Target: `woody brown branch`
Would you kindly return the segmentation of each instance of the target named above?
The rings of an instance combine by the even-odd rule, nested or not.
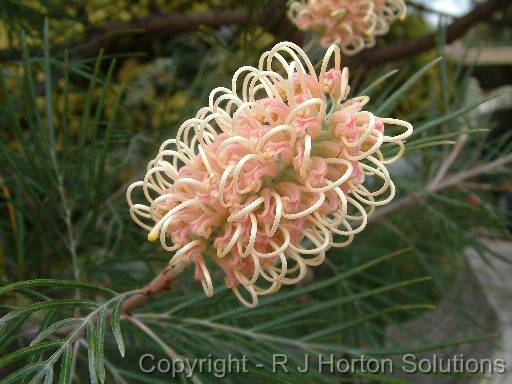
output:
[[[242,8],[238,10],[201,12],[190,14],[167,14],[153,16],[138,20],[127,22],[113,22],[101,27],[92,28],[87,31],[83,41],[67,48],[74,52],[71,57],[78,58],[95,56],[102,49],[109,54],[143,51],[150,54],[159,41],[163,41],[184,32],[194,30],[201,26],[213,28],[229,25],[239,25],[249,22],[248,12]],[[364,51],[355,57],[345,59],[345,65],[351,67],[380,65],[383,63],[397,60],[432,49],[436,43],[436,34],[430,34],[423,37],[399,42],[383,47],[378,47]],[[464,35],[469,29],[478,23],[486,20],[496,11],[504,9],[510,4],[510,0],[487,0],[462,17],[456,19],[446,28],[446,39],[449,43]],[[277,35],[292,28],[286,20],[284,12],[286,1],[277,0],[255,22],[264,25],[272,32]],[[4,61],[20,58],[20,52],[10,50],[0,51],[0,60]],[[300,44],[305,36],[298,32],[287,38]],[[280,19],[270,25],[269,20]],[[59,47],[62,52],[65,47]]]
[[[413,55],[427,51],[435,47],[436,43],[436,34],[433,33],[426,36],[414,39],[399,42],[383,47],[374,48],[364,51],[349,61],[347,65],[361,64],[367,66],[380,65],[385,62],[395,61]],[[481,4],[476,5],[471,11],[464,16],[456,19],[446,28],[446,43],[450,43],[461,37],[471,28],[480,22],[487,20],[494,12],[504,9],[511,4],[510,0],[489,0]]]
[[[161,271],[157,276],[138,292],[129,297],[123,304],[122,311],[121,311],[123,315],[131,315],[132,310],[136,307],[142,305],[152,297],[170,289],[173,282],[181,273],[183,270],[182,265],[174,266],[169,265]]]

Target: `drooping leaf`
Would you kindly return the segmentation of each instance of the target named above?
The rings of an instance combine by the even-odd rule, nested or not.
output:
[[[78,324],[76,323],[80,322],[84,320],[80,318],[67,318],[69,319],[64,319],[56,322],[46,328],[35,337],[30,344],[31,346],[36,344],[58,330],[64,327],[72,326],[74,324]]]
[[[95,384],[98,382],[97,377],[98,373],[96,356],[98,339],[96,334],[94,325],[90,322],[87,327],[87,336],[88,352],[88,356],[89,376],[91,384]]]
[[[0,295],[17,290],[25,288],[42,287],[76,288],[80,288],[87,289],[97,290],[105,292],[112,294],[116,294],[116,292],[103,286],[85,283],[80,282],[71,280],[47,279],[35,279],[33,280],[28,280],[20,281],[0,286]]]
[[[125,354],[125,348],[123,338],[121,331],[120,319],[123,302],[121,298],[115,304],[112,311],[111,322],[112,331],[118,347],[120,353],[123,358]]]
[[[61,341],[49,341],[33,346],[24,347],[17,350],[0,358],[0,367],[4,367],[7,365],[11,364],[16,361],[24,358],[30,355],[58,347],[61,345]]]
[[[66,347],[61,362],[60,371],[59,384],[69,384],[71,383],[71,379],[72,371],[71,373],[72,357],[72,346],[71,344]]]

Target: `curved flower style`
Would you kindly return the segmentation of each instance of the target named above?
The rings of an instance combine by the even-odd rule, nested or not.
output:
[[[292,22],[301,30],[312,30],[320,35],[322,44],[325,48],[334,43],[341,45],[343,52],[348,55],[354,55],[364,49],[375,46],[375,36],[385,35],[389,30],[390,24],[398,18],[403,19],[406,14],[406,6],[403,0],[298,0],[290,2],[288,15]]]
[[[385,166],[400,157],[404,151],[403,140],[411,134],[413,127],[408,122],[390,118],[381,118],[363,109],[369,99],[366,95],[349,99],[348,68],[341,69],[340,49],[334,45],[327,50],[318,75],[304,51],[294,44],[283,41],[261,56],[258,68],[244,66],[234,73],[231,89],[220,87],[210,92],[209,105],[199,110],[195,117],[184,122],[178,130],[177,137],[163,142],[155,159],[150,162],[145,177],[128,188],[127,197],[133,221],[149,231],[148,240],[159,239],[164,250],[176,252],[169,263],[195,263],[195,278],[201,281],[207,296],[214,294],[208,265],[217,264],[225,273],[225,283],[246,306],[255,307],[259,296],[276,292],[282,285],[295,284],[305,277],[307,266],[317,266],[323,262],[327,251],[332,247],[344,247],[351,243],[355,235],[363,230],[375,207],[386,204],[393,199],[396,189]],[[142,190],[146,203],[135,203],[132,194],[137,188]],[[394,126],[395,135],[385,134],[385,125]],[[381,150],[384,143],[391,157],[386,157]]]

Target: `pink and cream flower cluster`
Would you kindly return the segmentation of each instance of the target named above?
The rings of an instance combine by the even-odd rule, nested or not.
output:
[[[155,158],[149,162],[145,178],[128,187],[127,198],[133,220],[149,232],[149,240],[159,239],[163,248],[174,253],[170,264],[195,264],[195,278],[201,282],[207,295],[214,294],[210,268],[216,264],[225,272],[225,283],[247,307],[257,306],[259,296],[274,293],[283,285],[295,284],[303,279],[309,266],[317,266],[323,262],[330,247],[345,247],[366,227],[368,218],[377,206],[385,205],[393,199],[396,190],[386,166],[400,157],[404,151],[403,140],[412,133],[413,127],[408,122],[391,118],[381,118],[364,109],[369,100],[367,96],[349,97],[348,68],[341,68],[340,49],[335,45],[328,48],[318,74],[303,50],[294,44],[283,41],[261,56],[258,67],[244,66],[235,72],[230,88],[218,87],[210,93],[209,104],[179,127],[176,138],[164,142]],[[134,193],[142,190],[143,203],[135,202]]]
[[[289,3],[288,16],[299,29],[305,31],[312,31],[320,35],[322,46],[327,47],[331,44],[339,44],[345,54],[350,55],[356,54],[366,48],[375,46],[375,37],[385,35],[389,30],[390,24],[397,19],[405,19],[406,7],[404,0],[296,0]]]

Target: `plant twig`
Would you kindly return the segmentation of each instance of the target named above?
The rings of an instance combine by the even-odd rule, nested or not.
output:
[[[378,47],[364,51],[352,58],[346,58],[344,63],[349,66],[362,65],[368,67],[378,65],[382,65],[382,63],[402,59],[423,52],[430,50],[436,46],[436,32],[425,36],[405,41],[401,41],[384,47]],[[485,2],[477,5],[469,12],[463,16],[454,20],[446,29],[446,44],[450,43],[461,37],[471,28],[478,23],[484,21],[491,16],[494,12],[505,8],[510,5],[510,0],[488,0]]]
[[[512,154],[508,154],[486,164],[464,171],[452,176],[447,178],[437,186],[433,192],[453,186],[465,180],[484,174],[491,172],[504,166],[512,162]]]
[[[370,221],[376,221],[381,219],[385,216],[397,210],[417,201],[427,198],[429,194],[437,192],[460,184],[468,179],[476,177],[496,170],[512,162],[512,154],[508,154],[488,163],[456,174],[445,178],[435,185],[429,184],[425,192],[419,193],[413,193],[381,209],[376,211],[374,215],[370,217]]]
[[[242,25],[248,22],[249,13],[244,9],[223,11],[211,11],[188,14],[162,14],[128,22],[114,22],[87,30],[82,41],[74,44],[69,47],[74,53],[73,58],[82,58],[95,56],[102,47],[109,54],[132,52],[143,50],[150,53],[155,42],[166,40],[181,33],[193,30],[201,26],[216,28],[227,25]],[[405,41],[401,41],[391,45],[369,49],[353,57],[346,57],[343,64],[353,68],[362,66],[369,67],[405,58],[434,48],[436,44],[436,32],[422,37]],[[495,11],[506,8],[510,4],[510,0],[489,0],[477,5],[465,15],[456,19],[446,28],[446,36],[447,44],[462,36],[477,23],[484,21],[492,15]],[[275,21],[275,15],[279,15],[284,21],[274,23],[271,32],[277,34],[283,31],[285,26],[289,25],[285,19],[284,13],[286,1],[282,0],[276,0],[256,22],[267,26],[269,18]],[[20,51],[9,49],[0,52],[0,61],[13,60],[20,58]],[[288,38],[299,43],[303,40],[304,34],[300,32]],[[125,36],[129,34],[139,36],[135,39],[120,39],[121,35]],[[67,47],[59,47],[62,51]]]
[[[152,297],[164,291],[169,290],[173,281],[183,272],[185,267],[181,262],[173,266],[169,265],[165,268],[150,282],[143,288],[129,297],[123,304],[122,311],[123,315],[131,315],[132,310],[136,307],[144,303]]]
[[[441,165],[436,175],[429,185],[432,189],[433,188],[438,185],[444,177],[460,153],[465,143],[468,136],[467,134],[462,134],[458,139],[451,152],[445,159]]]

